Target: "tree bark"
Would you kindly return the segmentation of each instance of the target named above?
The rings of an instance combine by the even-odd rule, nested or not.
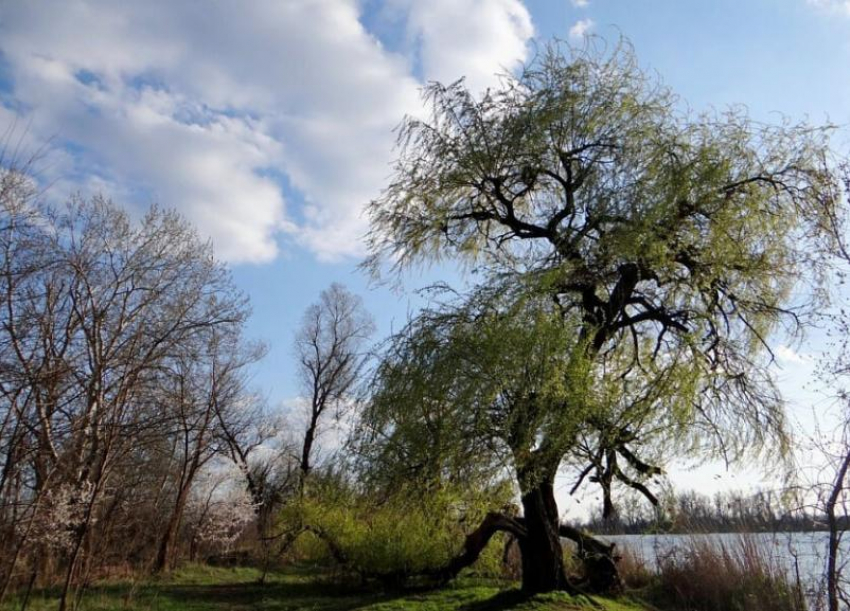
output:
[[[558,513],[551,482],[546,481],[534,487],[523,495],[521,500],[523,508],[526,536],[519,538],[522,559],[522,591],[531,594],[559,590],[574,591],[565,574],[563,562],[563,549],[560,542]]]
[[[446,566],[437,571],[437,575],[444,580],[452,579],[463,569],[473,564],[478,558],[492,537],[499,531],[508,532],[518,539],[524,538],[527,534],[526,529],[515,519],[496,512],[490,512],[485,517],[480,526],[467,536],[464,543],[463,551],[449,562]]]
[[[559,536],[573,541],[577,547],[577,555],[584,565],[586,587],[588,591],[602,593],[622,591],[622,583],[617,566],[618,557],[614,555],[615,544],[607,544],[575,528],[565,524],[559,524]]]
[[[843,532],[839,529],[836,510],[842,494],[845,489],[845,479],[850,469],[850,451],[845,450],[846,454],[842,458],[836,473],[825,507],[829,532],[828,543],[827,574],[827,595],[828,611],[839,611],[840,596],[838,560],[839,556],[839,548]]]
[[[306,493],[307,478],[312,467],[311,462],[311,454],[314,443],[320,415],[323,408],[315,405],[316,400],[314,397],[314,405],[311,412],[311,418],[303,440],[302,453],[300,464],[299,489],[299,496],[303,499]]]
[[[521,497],[525,516],[516,518],[497,513],[489,513],[478,528],[466,536],[462,552],[434,574],[445,580],[452,579],[463,569],[473,564],[496,532],[507,532],[515,537],[520,549],[522,569],[522,590],[530,594],[560,590],[579,595],[585,590],[596,593],[606,593],[619,591],[622,585],[617,567],[613,544],[607,544],[568,525],[560,524],[552,482],[546,482],[532,489]],[[568,579],[564,570],[561,538],[571,539],[576,545],[576,553],[584,565],[585,579],[581,589]]]
[[[188,498],[192,479],[190,479],[187,485],[182,486],[179,492],[172,512],[160,543],[156,560],[154,566],[154,573],[160,573],[166,571],[170,568],[172,561],[173,549],[173,545],[177,535]]]

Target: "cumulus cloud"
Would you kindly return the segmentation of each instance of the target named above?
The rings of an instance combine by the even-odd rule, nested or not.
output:
[[[580,40],[590,33],[590,32],[594,26],[594,21],[588,18],[577,21],[569,30],[569,37],[574,40]]]
[[[585,8],[590,5],[589,4],[589,0],[571,0],[573,6],[579,8]]]
[[[394,128],[404,115],[420,112],[420,77],[449,81],[465,75],[474,88],[492,84],[495,72],[513,67],[525,57],[532,28],[529,14],[519,0],[404,0],[400,5],[404,21],[416,44],[403,52],[388,51],[363,25],[358,0],[248,0],[238,3],[199,3],[158,0],[46,0],[36,3],[5,3],[0,10],[0,47],[8,85],[0,112],[29,118],[31,136],[59,144],[59,162],[51,166],[61,188],[102,188],[117,199],[143,204],[155,201],[179,209],[213,240],[218,253],[231,261],[260,262],[275,258],[281,236],[326,258],[360,254],[365,225],[361,207],[378,194],[388,177]]]
[[[513,68],[527,55],[526,42],[534,33],[530,15],[520,0],[418,0],[409,3],[408,31],[420,44],[419,51],[424,79],[448,82],[464,76],[472,91],[481,91],[497,82],[497,72],[504,72]]]

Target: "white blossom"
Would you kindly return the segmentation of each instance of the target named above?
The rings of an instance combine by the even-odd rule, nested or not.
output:
[[[91,501],[94,485],[87,481],[80,484],[63,484],[46,492],[41,503],[32,504],[31,511],[36,512],[30,525],[30,520],[23,520],[18,523],[19,530],[33,543],[39,543],[58,550],[67,550],[73,544],[76,532],[85,520],[88,506]]]

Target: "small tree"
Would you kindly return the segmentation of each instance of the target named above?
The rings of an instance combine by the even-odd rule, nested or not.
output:
[[[223,451],[242,475],[242,482],[251,500],[256,516],[256,532],[262,559],[263,572],[260,580],[265,581],[271,558],[272,539],[270,535],[276,513],[287,499],[292,497],[298,486],[297,462],[294,457],[294,449],[282,441],[283,421],[269,416],[258,396],[243,396],[236,409],[216,409],[217,423],[216,432],[220,437]],[[233,379],[243,383],[241,374]],[[230,373],[238,373],[238,368]]]
[[[835,393],[841,411],[838,425],[832,438],[819,435],[814,441],[815,454],[825,465],[813,486],[816,497],[815,509],[825,515],[828,533],[826,555],[825,579],[828,611],[838,611],[841,603],[846,608],[850,603],[850,591],[844,570],[850,560],[841,550],[848,523],[848,508],[850,504],[850,412],[850,392],[846,384],[850,368],[850,314],[842,302],[836,310],[825,315],[833,344],[828,355],[821,364],[820,377]],[[846,243],[846,227],[838,218],[832,227],[838,241],[834,253],[843,266],[837,272],[841,286],[848,272],[850,257]],[[850,164],[842,166],[842,176],[845,196],[850,204]],[[827,481],[820,480],[825,472]]]
[[[160,539],[154,569],[157,573],[168,569],[172,563],[173,548],[196,477],[206,464],[218,454],[230,454],[230,447],[223,438],[222,422],[229,423],[240,413],[249,399],[244,382],[245,370],[263,356],[263,345],[249,345],[242,339],[242,325],[235,323],[227,327],[211,329],[181,346],[182,350],[174,355],[161,369],[159,389],[156,404],[166,417],[173,441],[174,485],[174,501]]]
[[[638,451],[673,439],[667,448],[722,453],[731,459],[766,445],[780,453],[786,446],[782,406],[768,369],[770,335],[785,322],[793,331],[804,312],[798,282],[804,276],[815,288],[824,280],[822,254],[833,246],[832,226],[840,211],[835,177],[829,166],[826,132],[806,125],[754,124],[741,110],[695,116],[680,111],[671,92],[641,72],[628,45],[608,53],[547,48],[519,76],[505,76],[502,87],[477,98],[460,82],[425,88],[432,115],[426,120],[407,118],[400,129],[401,150],[392,183],[371,206],[370,266],[377,274],[388,260],[395,271],[423,261],[454,257],[478,269],[487,298],[474,297],[449,326],[441,323],[432,358],[455,353],[456,338],[493,337],[470,361],[452,358],[453,368],[462,379],[467,366],[496,378],[491,394],[455,401],[456,383],[431,385],[439,400],[472,412],[471,420],[485,423],[508,453],[524,506],[521,521],[504,515],[481,527],[508,529],[519,537],[523,558],[523,589],[534,592],[570,587],[563,570],[559,533],[589,543],[559,522],[553,482],[564,459],[591,439],[605,474],[629,484],[624,464],[638,472],[651,470]],[[609,563],[593,564],[596,553],[587,557],[590,580],[602,588],[618,583]],[[532,356],[529,376],[499,342],[503,332]],[[426,320],[412,336],[427,339],[434,325]],[[623,409],[646,417],[622,419]]]
[[[352,402],[351,392],[365,363],[364,344],[374,332],[374,323],[372,317],[363,307],[362,300],[340,284],[334,283],[322,292],[317,302],[307,308],[295,339],[295,350],[298,361],[298,372],[303,392],[307,402],[307,420],[300,456],[301,489],[303,493],[307,478],[313,466],[314,446],[322,422],[330,412],[339,420]]]

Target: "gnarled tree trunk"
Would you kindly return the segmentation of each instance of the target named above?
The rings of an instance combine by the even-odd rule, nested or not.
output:
[[[509,533],[516,538],[522,557],[522,590],[530,594],[560,590],[575,594],[585,591],[600,593],[618,592],[622,586],[617,567],[613,544],[607,544],[568,525],[560,524],[552,482],[545,482],[528,491],[522,498],[524,516],[515,518],[500,513],[490,512],[479,526],[465,538],[463,551],[446,565],[431,574],[446,580],[453,578],[463,569],[474,564],[494,534],[501,531]],[[562,538],[575,542],[577,555],[582,562],[585,570],[585,578],[581,584],[572,584],[564,572]]]
[[[558,590],[572,590],[565,573],[563,562],[563,551],[559,534],[559,518],[552,483],[547,481],[534,487],[521,497],[524,516],[525,536],[518,538],[522,560],[522,590],[529,593],[537,593]]]

